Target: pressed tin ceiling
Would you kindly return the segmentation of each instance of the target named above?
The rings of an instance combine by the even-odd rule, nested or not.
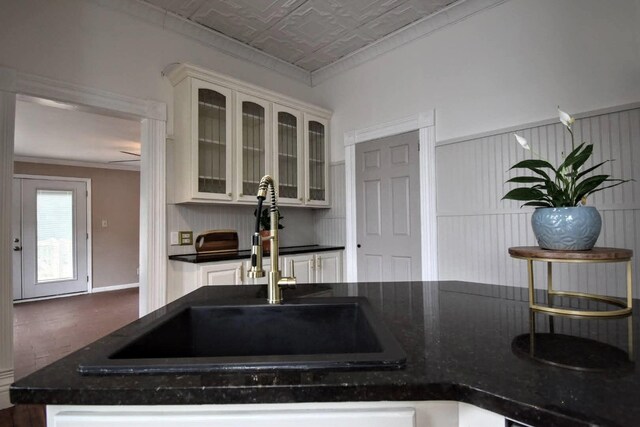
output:
[[[144,0],[145,2],[216,31],[307,71],[312,72],[331,64],[345,56],[377,41],[394,32],[438,11],[455,2],[455,0]]]

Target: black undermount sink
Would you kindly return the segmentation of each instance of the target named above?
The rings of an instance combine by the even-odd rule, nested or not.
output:
[[[382,368],[398,368],[405,364],[406,354],[363,296],[340,298],[312,298],[297,300],[280,305],[223,305],[191,306],[158,319],[154,323],[110,355],[80,365],[78,369],[82,374],[195,373],[252,370],[283,370]]]

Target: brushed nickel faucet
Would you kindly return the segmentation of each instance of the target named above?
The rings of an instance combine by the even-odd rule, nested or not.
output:
[[[290,263],[291,277],[283,277],[279,268],[279,246],[278,233],[279,215],[275,185],[273,178],[266,174],[260,181],[257,194],[258,204],[256,215],[256,227],[252,239],[251,267],[248,273],[248,278],[260,278],[266,276],[262,266],[262,245],[263,239],[259,232],[260,222],[260,215],[262,211],[262,204],[266,197],[270,188],[271,200],[271,204],[269,209],[270,215],[270,234],[266,238],[270,243],[270,251],[271,269],[267,277],[268,285],[268,304],[280,304],[282,301],[282,288],[295,288],[296,284],[296,279],[294,274],[293,259]]]

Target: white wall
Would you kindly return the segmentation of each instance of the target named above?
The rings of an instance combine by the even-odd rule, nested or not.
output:
[[[407,116],[432,108],[436,109],[436,139],[440,141],[521,124],[552,118],[557,104],[569,111],[580,112],[640,101],[640,0],[510,0],[502,4],[482,12],[383,55],[316,86],[315,90],[325,105],[334,111],[331,130],[333,162],[344,159],[343,132]]]
[[[201,43],[130,16],[98,5],[89,0],[0,0],[0,65],[28,73],[135,97],[160,101],[172,104],[171,84],[159,74],[166,65],[175,62],[190,62],[311,103],[314,98],[312,89],[303,83],[291,79],[265,68],[216,51]]]

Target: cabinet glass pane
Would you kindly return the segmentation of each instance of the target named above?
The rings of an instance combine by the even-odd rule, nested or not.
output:
[[[278,112],[278,165],[279,193],[280,197],[291,198],[293,199],[298,198],[298,189],[297,185],[298,181],[298,155],[297,148],[298,148],[297,133],[298,125],[296,116],[286,112]]]
[[[37,190],[36,197],[37,262],[37,283],[75,279],[74,248],[73,210],[74,204],[73,191],[47,190]]]
[[[260,180],[265,173],[265,109],[261,106],[252,102],[242,102],[242,163],[243,177],[242,193],[248,195],[257,193],[258,185]]]
[[[226,193],[226,159],[227,151],[226,143],[227,139],[226,130],[226,97],[218,92],[208,89],[198,89],[198,96],[198,180],[198,192],[215,193]]]
[[[309,121],[308,137],[309,143],[309,200],[322,201],[326,200],[325,191],[326,193],[325,184],[325,126],[321,123],[314,121]]]

